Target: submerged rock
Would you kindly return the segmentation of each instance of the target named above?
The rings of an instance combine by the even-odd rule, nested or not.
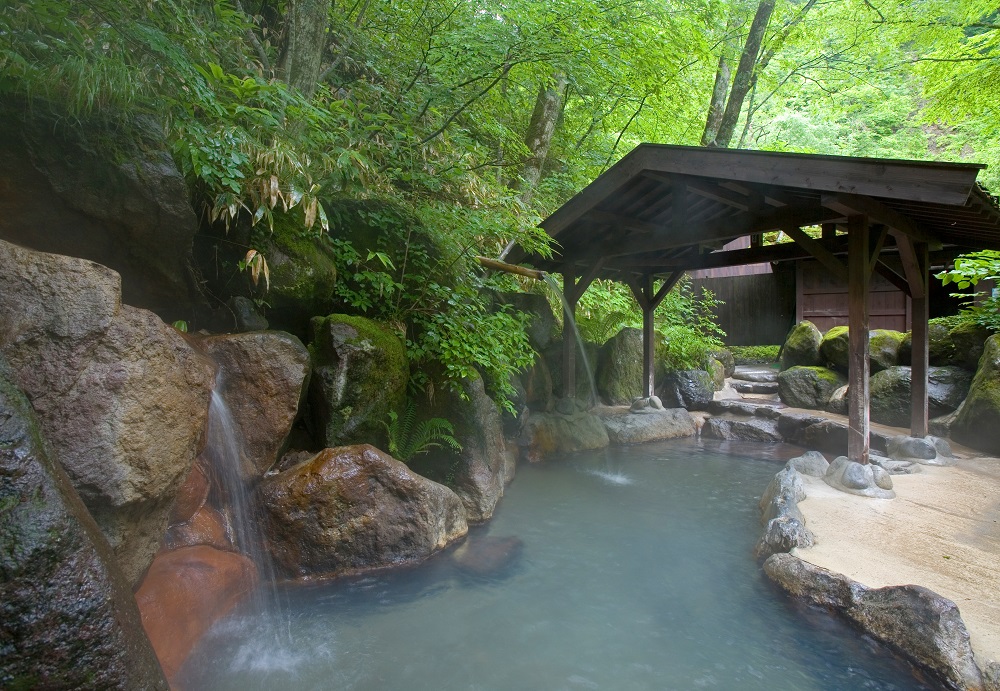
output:
[[[844,576],[810,564],[790,554],[774,554],[764,564],[764,569],[769,578],[792,595],[832,609],[844,616],[878,640],[894,649],[922,669],[928,672],[945,687],[971,690],[983,688],[983,678],[975,662],[967,630],[956,606],[953,602],[923,587],[908,585],[871,589]]]
[[[204,545],[197,545],[158,554],[135,597],[142,615],[142,622],[168,679],[173,680],[196,643],[216,621],[227,615],[256,584],[257,573],[253,563],[245,556]]]
[[[129,584],[118,569],[110,547],[79,498],[58,462],[46,452],[36,419],[25,397],[9,381],[10,373],[0,357],[0,687],[7,689],[166,689],[167,685],[141,624]]]
[[[523,543],[521,539],[515,536],[496,537],[492,536],[478,536],[469,538],[453,552],[452,559],[458,568],[467,573],[481,577],[495,577],[509,571],[513,565],[517,563],[523,550]]]
[[[0,241],[0,351],[10,363],[15,383],[24,390],[38,414],[43,431],[87,507],[110,542],[126,576],[133,584],[148,567],[159,545],[176,492],[187,475],[198,452],[205,425],[213,376],[211,365],[176,331],[150,312],[121,304],[120,277],[111,270],[89,261],[31,251]]]
[[[224,398],[235,425],[247,477],[256,477],[267,471],[285,450],[286,440],[304,399],[310,370],[309,353],[298,338],[286,333],[261,331],[241,334],[211,336],[202,340],[201,345],[216,362],[221,372],[219,393]]]
[[[368,444],[325,450],[289,469],[263,479],[259,488],[259,496],[266,513],[265,528],[274,559],[286,573],[299,576],[334,574],[402,564],[423,559],[467,533],[466,510],[460,498],[450,489],[413,473],[405,465]]]

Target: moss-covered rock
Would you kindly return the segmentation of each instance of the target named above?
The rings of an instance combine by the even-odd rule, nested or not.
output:
[[[1000,383],[1000,335],[995,335],[987,339],[981,358],[968,395],[951,427],[952,438],[961,443],[995,454],[1000,452]]]
[[[720,362],[723,366],[724,370],[724,377],[732,377],[735,372],[736,362],[733,352],[727,348],[720,348],[710,351],[709,356]]]
[[[955,346],[950,336],[950,331],[948,327],[939,323],[931,322],[928,326],[928,344],[929,364],[933,366],[945,366],[952,363],[955,353]],[[912,332],[906,332],[900,344],[898,354],[898,365],[912,365]]]
[[[906,366],[897,366],[875,373],[870,379],[871,419],[877,423],[905,427],[910,425],[912,403],[911,392],[911,368]],[[928,371],[928,399],[929,417],[934,418],[954,410],[961,404],[969,389],[971,377],[964,369],[954,366],[930,367]]]
[[[820,364],[820,345],[824,337],[819,330],[811,321],[803,320],[794,326],[789,334],[781,351],[780,362],[780,369],[785,370],[795,366],[816,366]]]
[[[709,357],[706,368],[712,378],[713,384],[715,391],[719,391],[724,388],[726,376],[724,363],[713,357]]]
[[[899,364],[899,348],[906,334],[892,330],[877,329],[870,332],[869,339],[869,359],[871,372],[876,372],[890,368]]]
[[[329,447],[365,443],[385,446],[386,438],[385,424],[390,411],[398,411],[404,402],[409,369],[404,346],[396,334],[376,322],[360,317],[336,314],[312,319],[311,326],[313,340],[309,347],[314,369],[310,385],[310,397],[315,430],[321,445]]]
[[[595,377],[598,394],[605,403],[611,405],[626,405],[642,394],[643,356],[643,338],[641,329],[633,328],[624,328],[601,347]]]
[[[787,405],[794,407],[817,409],[825,409],[835,391],[847,383],[846,378],[836,371],[821,367],[815,367],[795,366],[778,374],[779,395],[782,401]]]
[[[704,370],[681,370],[667,372],[662,379],[657,379],[657,394],[661,399],[664,406],[668,408],[682,407],[691,410],[707,410],[709,404],[713,399],[715,388],[712,375]]]
[[[820,345],[820,361],[828,367],[847,374],[849,363],[849,330],[847,326],[838,326],[832,328],[823,335]]]
[[[990,335],[990,331],[983,327],[973,323],[961,323],[952,328],[949,332],[950,339],[954,345],[954,354],[949,363],[973,371],[977,371],[986,342]]]
[[[335,291],[338,275],[333,252],[326,238],[321,234],[303,228],[301,223],[292,212],[285,214],[276,214],[273,233],[265,230],[258,231],[250,242],[265,256],[270,270],[270,288],[263,295],[270,308],[267,315],[272,325],[303,335],[309,319],[313,316],[327,314],[334,310],[336,302]]]

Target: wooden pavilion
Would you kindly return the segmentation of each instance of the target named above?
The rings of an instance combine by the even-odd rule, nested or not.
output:
[[[551,259],[530,255],[515,247],[508,260],[563,275],[565,297],[572,310],[590,283],[598,277],[627,283],[643,311],[644,396],[654,393],[653,311],[686,270],[813,257],[829,272],[848,281],[850,342],[848,458],[866,464],[869,456],[869,284],[874,271],[901,289],[912,299],[912,435],[922,437],[928,433],[928,253],[945,248],[1000,249],[1000,207],[975,181],[983,165],[812,155],[641,144],[545,220],[540,225],[558,243],[559,253]],[[563,339],[563,390],[574,391],[575,345],[572,339]],[[761,234],[781,229],[795,242],[763,246]],[[728,241],[749,235],[749,249],[719,250]],[[821,225],[823,237],[813,238],[801,228]],[[886,262],[887,255],[898,255],[898,261]]]

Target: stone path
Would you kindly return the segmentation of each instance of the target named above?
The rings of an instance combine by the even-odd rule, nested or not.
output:
[[[807,498],[798,505],[817,541],[814,547],[793,552],[804,561],[835,571],[871,587],[908,584],[922,585],[956,602],[969,631],[980,668],[990,660],[1000,661],[1000,459],[979,457],[967,449],[955,449],[962,456],[955,467],[923,467],[919,474],[892,476],[897,497],[891,500],[871,499],[845,494],[829,487],[819,478],[803,477]]]

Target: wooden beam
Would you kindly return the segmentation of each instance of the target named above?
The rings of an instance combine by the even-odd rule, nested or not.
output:
[[[790,226],[799,227],[824,222],[833,218],[840,218],[839,213],[817,205],[809,205],[800,207],[782,207],[755,214],[745,214],[705,224],[687,226],[681,232],[667,233],[661,228],[651,237],[638,237],[627,240],[618,247],[605,249],[612,255],[620,257],[631,254],[652,252],[691,245],[700,245],[717,240],[725,240]]]
[[[862,215],[848,217],[848,243],[849,359],[848,407],[849,411],[848,444],[848,456],[850,460],[865,464],[869,463],[869,432],[870,422],[869,379],[869,312],[868,297],[870,277],[870,254],[868,218]]]
[[[869,264],[869,273],[873,272],[887,237],[887,227],[882,225],[872,227],[872,231],[876,232],[876,237],[874,245],[871,249]]]
[[[808,235],[797,226],[785,226],[781,230],[792,237],[795,242],[803,247],[837,278],[846,281],[848,277],[848,270],[843,263],[819,242]],[[866,247],[866,259],[868,255]]]
[[[683,185],[689,190],[705,198],[713,200],[742,211],[748,211],[755,208],[754,200],[750,195],[741,193],[722,187],[717,182],[691,175],[668,175],[652,171],[643,171],[644,177],[671,184],[676,191],[678,185]]]
[[[933,249],[941,249],[941,242],[937,238],[906,216],[871,197],[860,195],[840,193],[822,195],[822,202],[823,206],[847,215],[862,214],[867,216],[873,222],[884,224],[918,241],[927,243]]]
[[[911,436],[922,438],[928,435],[929,410],[928,405],[928,391],[929,351],[928,336],[929,302],[926,289],[920,296],[912,298],[911,321],[912,346],[911,365]],[[913,249],[924,284],[927,284],[929,267],[928,256],[928,245],[918,242]]]
[[[836,224],[832,223],[823,223],[822,226],[822,239],[827,240],[831,240],[836,238]]]
[[[908,236],[900,234],[896,236],[896,240],[904,272],[909,288],[909,293],[912,299],[925,298],[927,290],[927,278],[926,273],[921,267],[921,263],[916,250],[916,243]]]
[[[873,270],[886,279],[901,291],[909,297],[912,297],[910,287],[905,277],[898,274],[893,268],[889,266],[879,258]]]
[[[707,253],[684,253],[676,257],[656,256],[625,257],[607,262],[607,267],[618,269],[628,268],[638,270],[648,270],[655,267],[664,270],[693,270],[709,268],[717,268],[750,264],[777,262],[808,258],[814,256],[807,250],[796,242],[787,242],[778,244],[735,250],[716,251]],[[817,241],[830,253],[836,255],[847,255],[847,236],[840,236],[832,241]]]

